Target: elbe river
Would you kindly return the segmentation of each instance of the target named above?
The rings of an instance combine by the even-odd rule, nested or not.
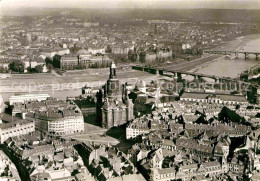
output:
[[[232,57],[224,56],[216,61],[210,62],[209,64],[203,65],[200,68],[194,69],[194,72],[212,75],[228,77],[234,78],[238,76],[241,72],[245,71],[259,63],[260,63],[260,55],[259,56],[259,60],[256,60],[256,56],[254,54],[250,54],[247,59],[245,59],[244,54],[238,54],[238,58],[236,60],[233,55]],[[236,38],[234,41],[231,41],[224,45],[217,48],[219,50],[229,50],[231,51],[238,50],[250,52],[258,52],[260,53],[260,34],[256,34],[254,35],[250,35],[243,37]]]

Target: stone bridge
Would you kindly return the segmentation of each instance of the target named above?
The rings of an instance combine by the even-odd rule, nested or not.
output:
[[[132,69],[148,72],[154,74],[168,76],[169,78],[169,76],[177,79],[181,79],[182,77],[183,76],[188,75],[193,76],[195,80],[201,80],[201,78],[210,78],[215,80],[215,82],[221,82],[225,81],[230,82],[238,81],[238,80],[233,78],[227,77],[223,77],[212,75],[203,74],[199,73],[188,72],[182,71],[176,71],[165,68],[164,69],[152,68],[137,66],[133,66]],[[250,85],[251,84],[247,82],[243,82],[239,81],[244,84]]]
[[[238,54],[244,54],[245,58],[246,59],[247,59],[249,54],[253,54],[255,55],[257,60],[259,59],[260,52],[256,52],[240,51],[230,51],[226,50],[228,51],[224,50],[204,50],[204,53],[213,54],[229,55],[234,54],[236,58],[237,56],[238,58]]]

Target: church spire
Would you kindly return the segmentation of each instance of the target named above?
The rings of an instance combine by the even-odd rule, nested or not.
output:
[[[116,68],[117,68],[114,62],[115,61],[113,61],[110,67],[110,74],[109,78],[111,79],[115,79],[116,77]]]

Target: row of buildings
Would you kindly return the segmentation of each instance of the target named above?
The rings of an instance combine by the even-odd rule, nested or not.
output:
[[[76,142],[68,142],[57,139],[50,138],[48,135],[43,135],[38,131],[33,132],[33,133],[25,135],[19,137],[9,138],[5,143],[14,159],[20,162],[20,167],[24,169],[23,172],[29,173],[27,177],[22,179],[26,179],[34,181],[45,180],[59,180],[74,181],[72,180],[80,181],[84,180],[95,181],[94,177],[90,174],[88,170],[84,165],[83,161],[81,157],[72,145],[79,144]]]
[[[5,153],[1,150],[0,153],[0,171],[1,179],[4,180],[17,181],[21,181],[21,179],[15,166],[13,162],[12,164],[12,161],[7,157]]]
[[[31,100],[27,100],[23,102],[16,102],[12,104],[12,115],[22,117],[20,118],[25,119],[34,120],[36,125],[37,129],[51,133],[58,134],[66,134],[71,133],[80,132],[84,131],[84,119],[81,111],[75,103],[71,101],[64,101],[53,98],[48,98],[45,100],[39,101]]]
[[[53,98],[46,94],[40,94],[38,95],[33,94],[29,95],[25,95],[15,96],[10,97],[10,108],[12,111],[12,120],[11,118],[1,121],[0,128],[0,132],[1,144],[5,141],[10,137],[14,137],[28,134],[33,132],[37,129],[51,134],[69,134],[78,132],[79,133],[84,131],[84,119],[81,111],[75,103],[71,101],[64,101]],[[6,118],[6,116],[3,117]]]
[[[1,37],[0,51],[0,67],[7,69],[11,62],[19,60],[25,62],[27,68],[34,68],[35,64],[40,65],[45,64],[45,58],[49,57],[68,55],[73,57],[77,50],[84,48],[94,56],[93,59],[101,59],[101,57],[95,57],[95,54],[120,55],[132,61],[139,61],[148,63],[165,59],[170,60],[174,57],[182,57],[182,55],[193,50],[201,50],[205,47],[208,47],[216,45],[227,39],[240,36],[244,33],[256,30],[256,25],[250,23],[242,27],[240,23],[230,24],[215,24],[211,21],[215,28],[209,27],[208,22],[204,24],[192,22],[177,22],[169,21],[169,23],[165,23],[166,20],[159,21],[155,20],[125,20],[109,24],[109,21],[113,21],[113,17],[106,22],[90,21],[84,21],[80,12],[78,15],[68,13],[74,18],[58,16],[31,17],[30,25],[25,26],[24,22],[26,18],[22,19],[14,18],[9,19],[7,24],[1,24],[3,27]],[[127,23],[127,26],[120,26],[121,23]],[[72,69],[72,67],[67,66],[66,69]],[[65,22],[62,24],[55,22]],[[130,58],[127,54],[131,54]]]
[[[88,51],[84,49],[80,49],[77,53],[76,55],[64,55],[60,57],[59,64],[59,68],[67,70],[66,69],[85,68],[101,68],[109,67],[112,61],[111,60],[108,56],[103,54],[99,52],[95,54],[93,54]]]

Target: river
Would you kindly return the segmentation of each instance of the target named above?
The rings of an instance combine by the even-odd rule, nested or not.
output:
[[[242,72],[259,63],[260,63],[260,60],[256,60],[256,56],[252,54],[253,55],[249,55],[248,59],[244,59],[244,54],[239,54],[237,59],[231,58],[233,59],[227,58],[229,57],[224,56],[216,61],[212,61],[207,64],[204,64],[198,68],[191,70],[191,72],[195,72],[205,74],[235,78],[236,77]],[[215,49],[220,50],[227,50],[231,51],[238,50],[252,52],[260,52],[260,34],[256,34],[254,35],[250,35],[243,37],[236,38],[236,39],[225,44]]]

